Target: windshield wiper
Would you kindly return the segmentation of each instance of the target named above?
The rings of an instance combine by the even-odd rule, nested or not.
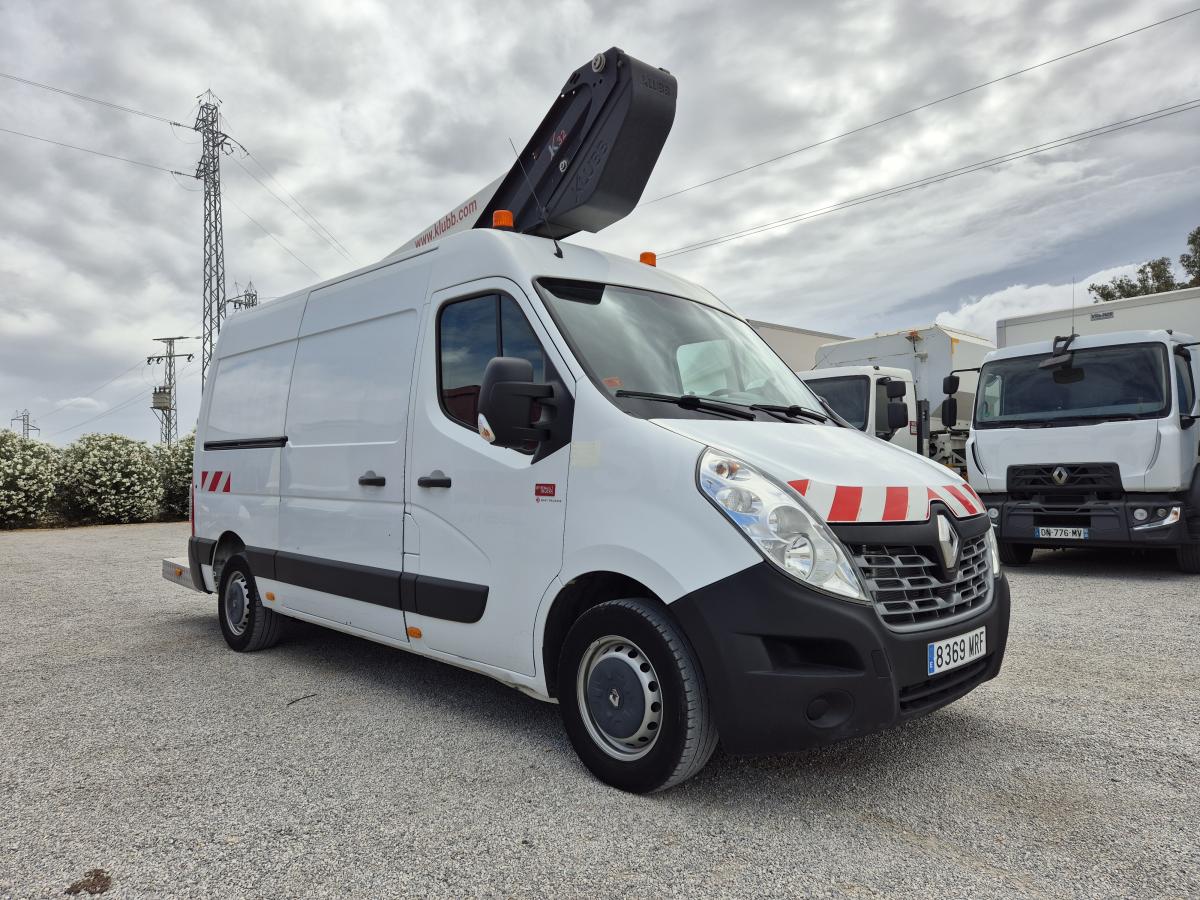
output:
[[[782,416],[784,421],[794,421],[801,418],[822,422],[829,422],[829,417],[819,412],[796,405],[762,404],[751,404],[748,409],[761,410],[773,414],[778,418]]]
[[[728,404],[690,394],[676,395],[620,389],[615,392],[615,397],[623,397],[674,403],[684,409],[695,409],[727,415],[747,420],[753,420],[757,418],[749,409],[733,404]]]

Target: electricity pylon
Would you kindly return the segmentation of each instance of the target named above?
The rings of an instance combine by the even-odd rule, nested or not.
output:
[[[10,427],[16,422],[21,422],[21,433],[24,438],[30,438],[31,432],[36,431],[40,437],[40,428],[31,422],[30,417],[30,413],[28,409],[15,411],[14,417],[10,421]]]
[[[160,442],[170,447],[178,440],[177,396],[175,359],[183,357],[190,362],[195,358],[193,353],[175,353],[175,341],[189,339],[186,335],[153,339],[165,343],[164,354],[147,356],[147,364],[165,363],[165,372],[164,383],[152,392],[152,409],[160,419]]]
[[[231,147],[229,140],[219,129],[219,99],[209,90],[200,96],[200,104],[194,128],[202,137],[202,155],[196,171],[196,178],[203,182],[204,198],[204,254],[203,269],[201,370],[202,382],[206,379],[215,344],[225,312],[225,269],[223,255],[223,233],[219,155]]]

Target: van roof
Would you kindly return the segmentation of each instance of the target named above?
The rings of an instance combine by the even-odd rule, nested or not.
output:
[[[432,285],[436,289],[488,277],[507,276],[526,287],[530,280],[545,277],[599,282],[656,291],[683,296],[735,315],[732,310],[706,288],[662,269],[610,253],[559,240],[562,257],[556,255],[554,242],[547,238],[490,229],[471,229],[449,235],[432,244],[401,254],[394,254],[383,260],[306,287],[238,314],[237,319],[248,318],[258,310],[295,300],[315,290],[339,283],[362,274],[430,255],[436,275]]]

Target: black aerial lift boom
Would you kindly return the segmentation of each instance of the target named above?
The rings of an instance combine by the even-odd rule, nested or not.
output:
[[[677,81],[668,71],[647,65],[613,46],[572,73],[539,126],[506,174],[451,211],[392,255],[404,253],[465,228],[492,227],[493,211],[511,211],[514,231],[557,239],[582,231],[597,232],[628,214],[637,205],[675,119]]]

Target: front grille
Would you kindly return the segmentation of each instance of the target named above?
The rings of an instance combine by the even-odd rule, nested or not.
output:
[[[991,601],[991,580],[986,533],[962,540],[957,569],[947,577],[936,560],[936,548],[928,547],[865,544],[851,547],[853,558],[871,593],[878,612],[885,624],[897,631],[915,631],[943,625],[979,612]]]
[[[1047,491],[1072,491],[1076,493],[1098,491],[1105,492],[1122,490],[1119,468],[1116,463],[1065,463],[1058,464],[1014,465],[1009,467],[1007,474],[1008,489],[1010,493],[1031,493]],[[1059,478],[1055,477],[1059,469]]]
[[[901,713],[912,713],[934,706],[960,692],[975,686],[981,678],[989,663],[990,657],[985,657],[963,667],[936,675],[920,683],[901,688],[898,697]]]

